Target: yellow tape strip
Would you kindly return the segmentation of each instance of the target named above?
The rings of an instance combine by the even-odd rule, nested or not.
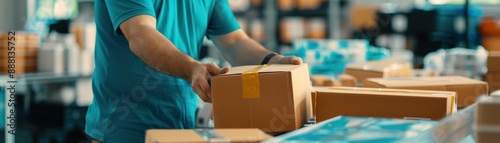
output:
[[[266,65],[261,65],[253,69],[248,70],[242,73],[241,77],[242,81],[242,84],[243,98],[260,98],[260,83],[258,73],[258,71],[270,65],[264,64]]]

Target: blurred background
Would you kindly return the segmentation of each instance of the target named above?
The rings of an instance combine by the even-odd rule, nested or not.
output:
[[[416,69],[432,71],[440,75],[461,75],[481,80],[488,73],[485,64],[488,51],[500,51],[500,0],[397,0],[229,0],[232,9],[242,29],[252,38],[258,41],[267,48],[281,54],[299,56],[310,65],[311,74],[327,75],[335,78],[344,73],[345,66],[352,63],[392,59],[408,62]],[[71,143],[86,142],[83,132],[87,107],[92,102],[91,79],[94,62],[93,54],[96,34],[93,8],[94,0],[0,0],[0,81],[0,129],[2,133],[5,129],[5,106],[6,85],[3,81],[7,81],[7,58],[5,52],[7,48],[7,31],[16,31],[16,75],[17,79],[16,106],[17,127],[15,141],[22,143]],[[205,62],[214,62],[222,66],[228,65],[209,39],[205,38],[199,59]],[[4,140],[4,134],[0,135],[0,140]]]

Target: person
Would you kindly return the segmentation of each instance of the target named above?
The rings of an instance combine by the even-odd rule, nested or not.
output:
[[[198,97],[206,102],[210,102],[211,92],[207,78],[228,72],[229,68],[221,68],[214,64],[199,63],[196,59],[205,36],[211,39],[232,66],[267,64],[302,64],[301,58],[278,55],[266,49],[257,42],[248,37],[240,28],[230,8],[227,0],[95,0],[95,6],[96,35],[95,67],[92,79],[93,101],[89,107],[86,119],[85,133],[95,142],[104,142],[108,143],[119,142],[145,142],[145,130],[154,128],[171,129],[188,129],[195,128],[195,114]]]

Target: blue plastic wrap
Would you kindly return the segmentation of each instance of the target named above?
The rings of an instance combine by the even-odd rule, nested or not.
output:
[[[311,74],[320,74],[334,76],[344,73],[345,66],[350,63],[362,62],[366,62],[366,57],[369,46],[368,41],[364,40],[327,40],[305,39],[301,39],[293,41],[293,51],[283,54],[289,56],[297,56],[302,58],[305,63],[309,64]]]
[[[262,143],[273,143],[277,142],[290,143],[328,143],[346,143],[369,142],[404,142],[416,139],[422,135],[426,135],[425,133],[430,132],[432,128],[436,126],[438,123],[434,121],[416,120],[391,119],[387,118],[373,118],[351,117],[340,116],[324,121],[318,124],[300,129],[265,141]]]

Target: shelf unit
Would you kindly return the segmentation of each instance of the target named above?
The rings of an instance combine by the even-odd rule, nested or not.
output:
[[[279,36],[280,21],[284,18],[290,17],[309,18],[319,18],[324,19],[326,31],[327,38],[341,38],[341,33],[345,32],[340,28],[341,24],[340,16],[341,18],[341,3],[346,3],[342,0],[326,0],[321,6],[316,9],[308,10],[300,10],[295,8],[290,10],[281,10],[278,5],[278,1],[274,0],[262,0],[262,6],[251,6],[247,10],[241,11],[233,11],[235,17],[244,19],[247,21],[251,21],[256,18],[262,19],[264,23],[265,39],[261,43],[268,49],[279,53],[282,47],[286,47],[292,45],[289,43],[280,41]]]

